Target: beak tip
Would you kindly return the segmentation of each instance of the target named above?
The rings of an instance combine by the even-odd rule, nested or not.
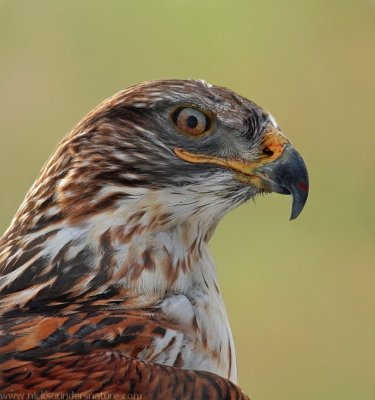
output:
[[[297,210],[299,211],[292,209],[291,215],[289,219],[289,221],[292,221],[296,219],[299,215],[302,210],[303,209]]]
[[[301,185],[296,184],[299,190],[292,190],[291,193],[293,199],[292,208],[290,219],[291,220],[293,220],[297,218],[302,211],[307,201],[308,195],[308,181],[306,178],[306,180],[303,184],[303,188],[302,190]]]
[[[289,219],[289,221],[293,221],[293,220],[297,219],[297,218],[301,212],[302,211],[302,207],[301,209],[297,211],[293,210],[292,211],[291,215]]]

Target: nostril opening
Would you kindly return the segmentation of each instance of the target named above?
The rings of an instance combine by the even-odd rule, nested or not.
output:
[[[274,153],[272,150],[267,147],[266,146],[263,150],[263,153],[268,156],[272,156]]]

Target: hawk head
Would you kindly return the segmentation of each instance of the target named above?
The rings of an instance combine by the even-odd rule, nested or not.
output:
[[[273,192],[292,195],[293,199],[291,219],[296,218],[304,207],[308,193],[308,177],[305,165],[301,157],[283,134],[272,116],[254,103],[224,88],[211,85],[201,81],[165,80],[145,83],[128,88],[101,104],[87,116],[60,146],[60,152],[65,155],[65,176],[55,182],[60,206],[69,214],[76,217],[98,212],[104,207],[114,206],[125,193],[136,196],[148,190],[158,195],[158,201],[166,205],[177,221],[199,214],[213,218],[260,193]],[[55,155],[53,162],[58,161]]]

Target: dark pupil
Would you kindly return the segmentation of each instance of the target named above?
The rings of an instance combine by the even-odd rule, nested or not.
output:
[[[186,123],[189,128],[195,128],[198,124],[198,119],[194,116],[192,115],[187,118]]]

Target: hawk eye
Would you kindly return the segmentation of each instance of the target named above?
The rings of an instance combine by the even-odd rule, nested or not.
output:
[[[192,108],[181,108],[181,107],[172,112],[172,119],[176,126],[183,132],[194,136],[199,135],[203,133],[209,129],[210,125],[210,121],[208,117],[202,112],[196,109]]]

